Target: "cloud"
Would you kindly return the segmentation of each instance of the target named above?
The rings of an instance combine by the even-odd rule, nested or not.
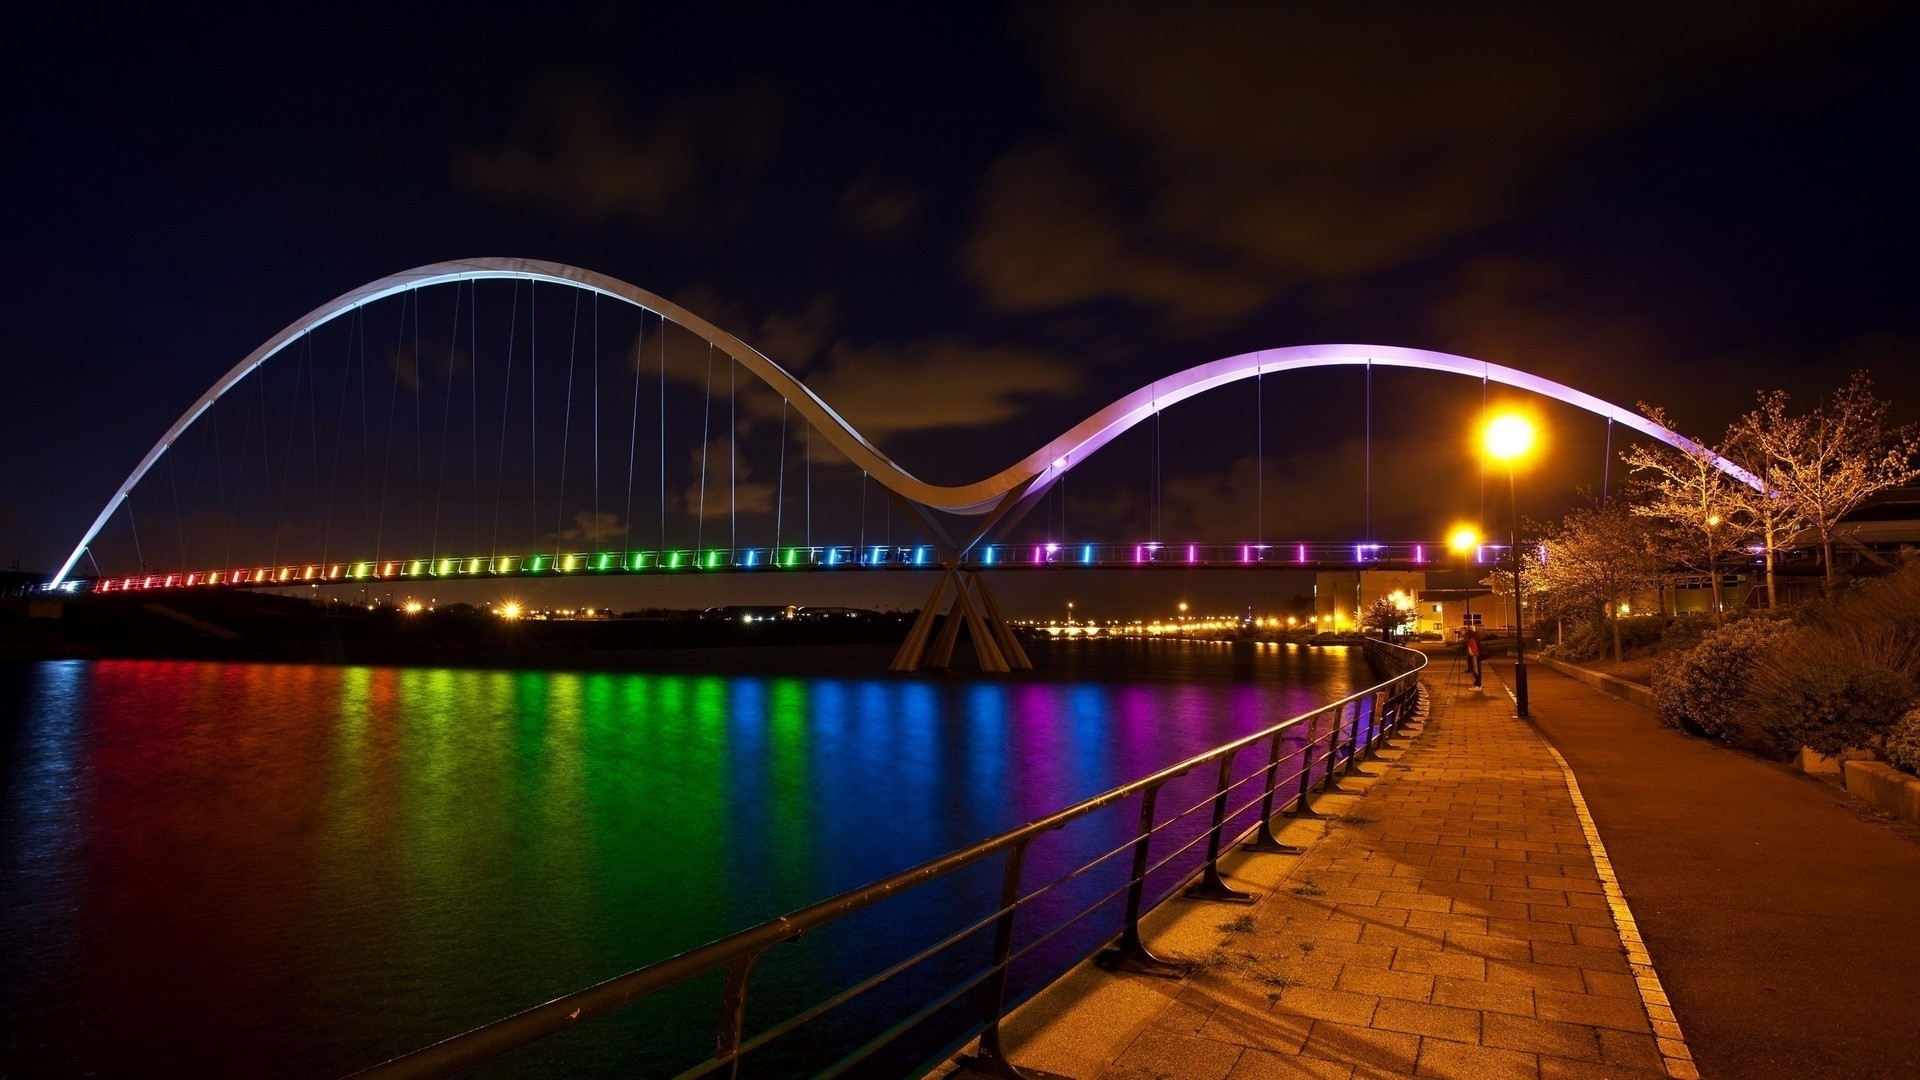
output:
[[[794,374],[862,434],[877,441],[896,434],[997,424],[1022,414],[1035,400],[1071,397],[1083,388],[1075,366],[1056,356],[1033,348],[995,346],[944,335],[900,344],[857,344],[837,337],[838,306],[830,294],[816,294],[801,310],[778,312],[757,320],[702,286],[675,298],[685,306],[724,327],[755,327],[742,338]],[[649,377],[657,377],[664,366],[667,379],[683,385],[726,394],[728,355],[712,349],[699,336],[673,327],[663,345],[656,329],[648,331],[630,350],[630,362]],[[779,419],[782,400],[749,375],[736,375],[738,432],[744,437],[755,424]],[[824,441],[815,440],[814,451],[825,462],[839,457]],[[797,438],[797,419],[788,429]]]
[[[829,347],[822,361],[807,373],[806,384],[867,437],[878,439],[897,433],[992,425],[1022,414],[1034,399],[1067,397],[1081,390],[1080,377],[1073,366],[1058,358],[1030,349],[978,345],[954,338],[936,338],[895,346],[858,346],[842,342]]]
[[[496,202],[529,204],[587,223],[623,218],[651,227],[682,225],[709,229],[745,216],[747,182],[767,164],[778,141],[779,107],[770,93],[747,91],[723,97],[685,99],[662,108],[643,129],[633,123],[607,87],[585,82],[548,82],[531,92],[503,140],[495,145],[470,149],[456,156],[452,172],[458,185]]]
[[[746,456],[737,445],[732,447],[722,438],[709,441],[704,450],[696,449],[689,453],[689,475],[695,478],[682,493],[682,504],[692,516],[706,520],[725,519],[739,513],[768,514],[773,512],[776,490],[775,484],[752,480],[753,470]]]
[[[621,538],[629,534],[630,526],[617,515],[609,512],[596,513],[582,509],[574,515],[574,527],[561,530],[557,533],[557,539],[565,541],[582,540],[592,542]]]
[[[1043,143],[1015,152],[996,164],[982,187],[981,227],[973,233],[962,251],[963,266],[995,305],[1009,310],[1034,310],[1066,306],[1111,295],[1176,314],[1185,319],[1209,322],[1248,311],[1268,299],[1268,290],[1240,273],[1207,266],[1192,254],[1154,249],[1145,230],[1127,230],[1119,203],[1064,146]]]
[[[1486,258],[1467,263],[1458,274],[1454,288],[1431,307],[1426,318],[1442,347],[1460,354],[1525,370],[1601,395],[1613,385],[1642,384],[1642,376],[1656,370],[1661,350],[1651,330],[1640,321],[1625,318],[1605,319],[1578,312],[1562,301],[1563,283],[1558,270],[1543,261],[1516,258]]]
[[[1111,296],[1157,310],[1172,321],[1207,323],[1303,284],[1335,284],[1419,259],[1442,244],[1537,204],[1541,183],[1575,151],[1654,112],[1760,84],[1753,62],[1789,48],[1815,50],[1856,34],[1888,6],[1877,2],[1742,5],[1736,18],[1717,5],[1619,4],[1520,12],[1495,6],[1429,5],[1397,8],[1389,19],[1371,5],[1196,4],[1181,7],[1073,0],[1030,22],[1039,64],[1050,76],[1068,122],[1055,137],[1007,154],[984,182],[962,265],[991,302],[1023,311]]]
[[[834,218],[852,231],[869,239],[882,242],[897,241],[912,233],[919,223],[925,200],[923,193],[914,188],[889,182],[870,172],[856,179],[843,194],[834,211]]]

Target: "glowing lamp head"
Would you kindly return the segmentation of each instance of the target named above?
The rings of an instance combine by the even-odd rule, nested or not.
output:
[[[1469,527],[1462,526],[1454,530],[1449,538],[1449,544],[1451,549],[1457,552],[1464,552],[1472,550],[1480,544],[1480,538],[1476,531]]]
[[[509,601],[500,605],[497,610],[500,617],[511,620],[520,618],[523,613],[522,605],[515,601]]]
[[[1531,421],[1524,417],[1513,414],[1506,414],[1493,419],[1486,428],[1485,445],[1487,452],[1496,459],[1512,462],[1524,457],[1533,447],[1535,440],[1535,429]]]

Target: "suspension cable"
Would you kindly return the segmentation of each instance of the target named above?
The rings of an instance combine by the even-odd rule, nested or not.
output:
[[[272,554],[271,563],[278,566],[278,546],[281,534],[284,529],[285,517],[290,499],[290,484],[294,449],[297,441],[298,423],[298,411],[302,378],[311,349],[303,350],[297,357],[293,380],[294,393],[289,410],[289,419],[286,448],[283,458],[282,487],[274,517],[275,525],[271,547]]]
[[[339,465],[345,429],[345,414],[353,365],[353,345],[359,322],[359,310],[356,308],[349,323],[343,365],[342,380],[336,422],[336,441],[332,459],[334,467],[331,472],[321,554],[323,564],[330,553],[330,537],[334,503],[338,485],[340,469]],[[217,419],[216,421],[216,463],[218,462]],[[222,489],[221,497],[224,510],[224,494]]]
[[[538,281],[529,279],[530,347],[529,351],[530,419],[530,478],[529,507],[532,517],[533,535],[528,538],[530,544],[536,541],[541,522],[537,500],[538,481],[537,460],[537,367],[538,345],[537,312],[537,291]]]
[[[414,298],[413,358],[416,441],[416,485],[412,501],[415,508],[415,532],[411,543],[417,545],[419,531],[423,531],[425,525],[424,474],[424,428],[423,417],[425,388],[421,362],[420,345],[420,327],[422,316],[422,301],[417,289]]]
[[[446,481],[446,465],[451,427],[451,401],[453,394],[455,360],[457,356],[461,309],[461,283],[456,281],[454,285],[452,327],[448,348],[446,391],[444,395],[439,468],[435,491],[434,513],[429,552],[431,558],[438,560],[438,538]]]
[[[637,460],[637,434],[642,364],[644,353],[644,336],[645,314],[644,309],[641,317],[639,335],[635,342],[633,363],[634,379],[632,399],[632,417],[630,430],[629,471],[623,539],[623,563],[631,552],[633,537],[633,511],[634,483]]]
[[[372,552],[375,558],[379,558],[382,550],[381,545],[384,538],[384,517],[394,458],[394,427],[396,422],[400,364],[405,338],[405,317],[407,300],[412,297],[410,291],[401,295],[401,309],[393,356],[389,406],[389,424],[385,449],[382,481],[377,509],[375,537]]]
[[[703,397],[703,416],[701,450],[701,465],[696,524],[695,559],[699,559],[699,552],[704,543],[704,513],[708,460],[710,444],[710,422],[712,387],[713,344],[708,342],[705,390]]]
[[[1603,481],[1601,507],[1606,508],[1609,495],[1610,481],[1611,444],[1614,423],[1613,419],[1610,415],[1607,420],[1605,447],[1603,453]]]
[[[663,313],[660,317],[659,364],[659,505],[662,552],[667,548],[667,526],[666,449],[667,445],[666,424],[667,415],[666,404],[666,351],[667,319]]]
[[[781,546],[784,505],[785,455],[787,447],[787,425],[789,400],[783,396],[782,405],[780,436],[779,463],[776,484],[776,525],[774,543],[776,551]]]
[[[1264,547],[1264,418],[1263,371],[1256,369],[1256,521],[1255,540],[1256,546]]]
[[[502,417],[496,474],[496,498],[490,559],[498,567],[500,517],[503,506],[505,471],[504,466],[510,413],[513,363],[517,336],[518,281],[511,283],[511,297],[509,333],[504,366]]]
[[[175,455],[170,448],[166,455],[173,506],[176,523],[176,531],[181,551],[180,568],[185,569],[188,565],[186,537],[180,507],[176,473],[173,461]]]
[[[594,512],[592,530],[597,533],[604,529],[600,514],[600,490],[601,486],[600,469],[600,401],[599,386],[600,363],[598,307],[599,293],[591,293],[592,337],[592,354],[593,446]]]
[[[577,357],[578,315],[580,292],[576,289],[570,341],[566,396],[563,412],[563,440],[561,449],[554,544],[556,561],[560,556],[565,518],[565,483],[570,445],[571,411],[574,376]]]
[[[729,375],[729,419],[728,424],[729,490],[729,560],[737,557],[731,553],[737,550],[737,481],[736,464],[737,442],[735,386],[738,364],[730,358],[728,367]]]

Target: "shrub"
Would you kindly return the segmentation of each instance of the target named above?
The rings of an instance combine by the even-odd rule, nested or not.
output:
[[[1564,643],[1552,654],[1574,662],[1583,662],[1612,659],[1613,628],[1605,617],[1598,614],[1567,622]],[[1670,647],[1667,641],[1670,625],[1676,621],[1673,617],[1658,615],[1634,615],[1620,619],[1621,641],[1623,652],[1653,648],[1665,649]]]
[[[1883,752],[1887,760],[1893,765],[1910,773],[1920,773],[1920,709],[1909,709],[1894,724],[1887,736]]]
[[[1754,733],[1751,687],[1755,666],[1761,656],[1790,630],[1785,622],[1759,618],[1740,621],[1706,635],[1692,651],[1657,662],[1651,675],[1658,714],[1664,722],[1683,730],[1721,740],[1743,742]]]
[[[1825,754],[1878,744],[1920,694],[1920,572],[1920,563],[1911,563],[1886,578],[1858,584],[1841,595],[1797,613],[1795,629],[1756,662],[1755,691],[1764,727],[1783,751],[1804,745]]]
[[[1695,648],[1714,628],[1710,615],[1691,613],[1672,617],[1666,621],[1660,644],[1661,650],[1669,652],[1681,652]]]
[[[1862,667],[1826,662],[1798,664],[1770,681],[1772,691],[1761,701],[1760,722],[1783,750],[1803,745],[1825,755],[1836,755],[1847,749],[1867,746],[1890,730],[1920,695],[1920,688],[1904,675],[1882,667]]]

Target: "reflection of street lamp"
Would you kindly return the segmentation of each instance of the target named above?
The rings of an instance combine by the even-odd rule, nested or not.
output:
[[[1464,557],[1480,545],[1480,537],[1472,527],[1462,526],[1455,529],[1449,539],[1450,548]],[[1463,607],[1462,626],[1470,628],[1472,624],[1471,617],[1471,596],[1469,587],[1463,593]]]
[[[1507,463],[1509,476],[1511,554],[1513,561],[1513,588],[1516,637],[1515,698],[1517,715],[1523,718],[1529,715],[1528,685],[1524,654],[1524,618],[1522,609],[1521,572],[1521,554],[1518,545],[1517,497],[1514,477],[1518,462],[1533,447],[1535,435],[1533,424],[1524,417],[1508,414],[1494,418],[1485,431],[1485,448],[1491,456]]]

